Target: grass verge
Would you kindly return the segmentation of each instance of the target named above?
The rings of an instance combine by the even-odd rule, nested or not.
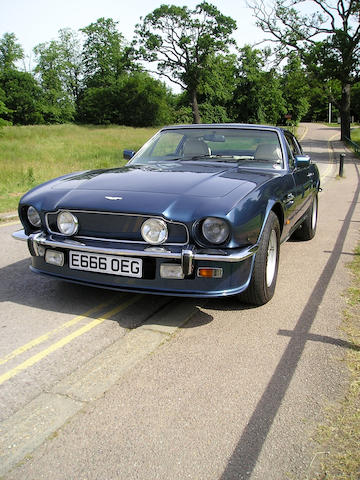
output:
[[[1,129],[0,138],[0,212],[15,210],[21,195],[34,186],[52,178],[74,171],[103,168],[109,168],[124,165],[125,161],[121,153],[125,148],[137,150],[159,129],[155,128],[136,128],[120,126],[97,127],[69,124],[67,125],[37,126],[17,126],[5,127]]]
[[[353,128],[351,132],[351,140],[358,144],[360,144],[360,128]]]
[[[325,422],[318,429],[315,440],[320,444],[322,452],[327,452],[322,455],[322,460],[318,471],[311,476],[311,480],[360,480],[360,474],[360,244],[355,251],[354,260],[349,266],[352,273],[352,283],[347,294],[347,308],[345,312],[342,328],[347,335],[349,344],[345,359],[350,379],[349,388],[344,398],[340,404],[330,407],[327,413]]]

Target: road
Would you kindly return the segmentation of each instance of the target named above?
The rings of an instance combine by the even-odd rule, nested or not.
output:
[[[28,269],[29,261],[26,245],[9,237],[20,226],[15,224],[1,226],[0,287],[1,310],[0,325],[0,474],[6,479],[197,479],[223,479],[279,480],[305,478],[314,459],[319,458],[310,439],[328,403],[340,398],[346,381],[341,360],[349,345],[339,329],[344,302],[343,293],[350,281],[346,265],[359,238],[359,170],[349,158],[345,166],[345,178],[337,181],[334,161],[343,148],[339,140],[339,130],[319,125],[303,124],[300,130],[304,148],[318,164],[322,177],[318,233],[311,242],[288,242],[282,245],[277,291],[273,300],[263,307],[252,309],[240,305],[232,298],[205,301],[122,294],[68,284],[32,274]]]

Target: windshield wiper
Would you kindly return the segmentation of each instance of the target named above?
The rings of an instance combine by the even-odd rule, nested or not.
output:
[[[203,160],[201,159],[208,160],[212,161],[210,160],[216,161],[220,160],[226,162],[237,162],[237,158],[231,155],[225,155],[209,154],[205,154],[203,155],[194,155],[196,156],[182,158],[182,161]]]
[[[188,155],[184,157],[167,158],[160,161],[166,161],[172,162],[175,161],[187,161],[202,160],[219,161],[231,163],[236,163],[242,160],[250,160],[254,157],[248,156],[229,155],[217,154],[205,154],[201,155],[196,155],[192,156]]]

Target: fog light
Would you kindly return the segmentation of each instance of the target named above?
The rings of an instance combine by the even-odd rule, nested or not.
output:
[[[223,274],[223,270],[222,268],[218,268],[202,267],[204,268],[199,268],[197,273],[198,277],[213,278],[222,278]]]
[[[63,266],[64,264],[64,253],[57,251],[48,249],[46,252],[45,257],[45,261],[50,264],[58,266]]]
[[[45,250],[46,250],[44,246],[40,245],[37,245],[37,251],[38,255],[43,257],[45,254]]]
[[[182,266],[177,264],[164,264],[164,263],[160,265],[160,274],[161,278],[174,279],[183,279],[184,277]]]

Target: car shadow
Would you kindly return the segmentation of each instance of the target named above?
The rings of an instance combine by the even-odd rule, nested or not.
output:
[[[119,313],[115,313],[108,319],[118,323],[122,328],[131,329],[136,328],[153,317],[164,319],[160,322],[164,325],[173,325],[171,317],[168,322],[165,315],[160,315],[164,309],[178,303],[181,309],[181,302],[190,300],[177,297],[123,292],[72,283],[48,276],[39,275],[30,271],[31,258],[28,258],[8,265],[0,269],[0,303],[9,302],[34,309],[71,315],[76,316],[85,314],[88,318],[97,318],[105,311],[109,311],[122,303],[130,302],[131,304]],[[201,311],[196,300],[192,298],[194,305],[194,311],[192,316],[196,318],[196,326],[204,325],[212,321],[212,317]],[[190,324],[186,324],[181,328],[190,328]],[[95,307],[104,304],[102,309]]]

